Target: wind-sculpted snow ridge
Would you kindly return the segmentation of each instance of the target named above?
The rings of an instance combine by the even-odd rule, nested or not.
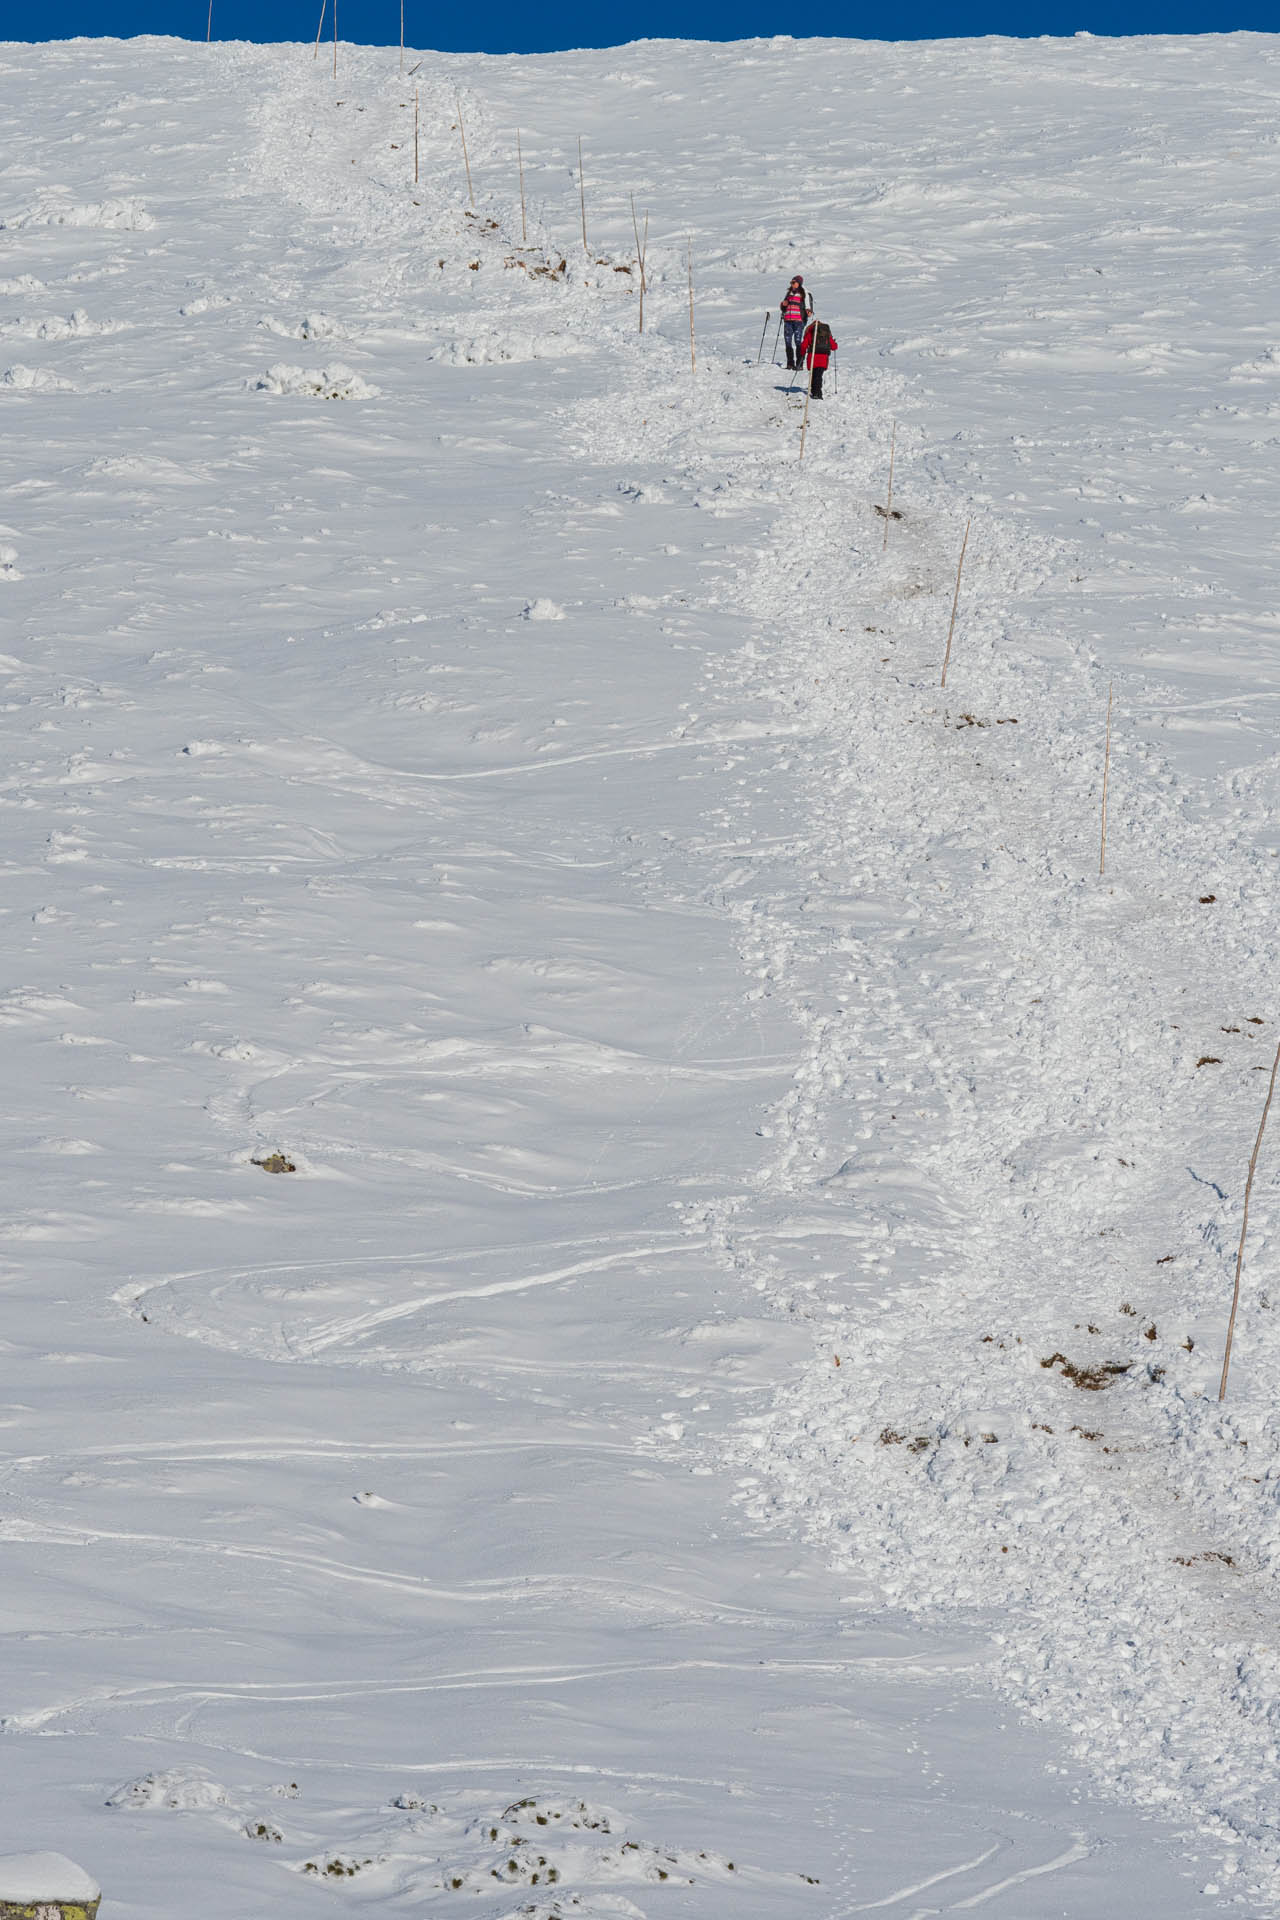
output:
[[[817,1332],[814,1364],[732,1443],[746,1516],[819,1542],[851,1580],[859,1609],[998,1618],[987,1675],[1025,1713],[1069,1729],[1072,1750],[1107,1788],[1187,1822],[1223,1845],[1222,1883],[1270,1906],[1280,1895],[1280,1822],[1275,1807],[1278,1660],[1258,1631],[1280,1603],[1280,1423],[1265,1388],[1280,1355],[1269,1290],[1255,1282],[1242,1322],[1252,1381],[1223,1409],[1216,1400],[1229,1271],[1244,1172],[1277,1037],[1273,989],[1274,857],[1247,818],[1226,834],[1160,752],[1121,730],[1113,750],[1109,870],[1097,873],[1105,667],[1038,605],[1075,564],[1074,553],[981,509],[972,529],[948,690],[937,684],[968,498],[927,478],[923,435],[898,429],[898,512],[883,548],[888,422],[911,398],[877,375],[853,378],[785,479],[771,457],[703,458],[712,419],[731,410],[744,443],[762,419],[757,395],[718,367],[692,417],[649,390],[611,411],[619,447],[642,444],[650,420],[710,505],[777,491],[777,529],[731,598],[760,621],[761,636],[708,690],[726,708],[766,695],[791,733],[787,771],[805,822],[780,859],[753,857],[750,801],[720,823],[752,865],[719,881],[741,926],[748,969],[807,1035],[793,1089],[762,1129],[771,1153],[752,1194],[691,1222],[719,1239],[731,1268]],[[1266,1274],[1267,1213],[1253,1220],[1252,1260]]]

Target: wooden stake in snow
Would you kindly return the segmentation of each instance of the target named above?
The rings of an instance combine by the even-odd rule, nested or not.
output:
[[[328,0],[322,0],[322,9],[317,32],[313,59],[318,60],[318,50],[322,35],[327,9]]]
[[[589,252],[585,206],[585,187],[583,167],[583,143],[580,135],[578,141],[579,171],[581,219],[582,241],[585,252]]]
[[[971,517],[967,522],[957,569],[956,582],[940,685],[945,688],[946,679],[957,612],[962,571],[971,523]]]
[[[419,182],[419,135],[420,119],[419,90],[415,88],[414,115],[414,181],[415,187]]]
[[[817,325],[816,314],[811,311],[809,325],[813,330],[813,339],[809,359],[809,375],[805,393],[805,399],[798,459],[802,460],[805,447],[814,373],[813,361],[817,350],[816,331]]]
[[[892,424],[887,500],[885,511],[885,525],[881,551],[887,550],[887,540],[892,511],[894,465],[896,446],[896,419]]]
[[[1242,1226],[1236,1261],[1233,1297],[1225,1345],[1219,1395],[1220,1404],[1226,1395],[1236,1318],[1240,1295],[1243,1255],[1247,1230],[1250,1197],[1260,1148],[1280,1066],[1280,1046],[1278,1046],[1271,1072],[1268,1091],[1249,1166],[1244,1197]]]
[[[336,82],[338,72],[338,0],[333,0],[333,77]]]
[[[516,130],[520,198],[522,222],[522,246],[527,246],[527,230],[526,203],[520,130]]]
[[[690,235],[688,242],[688,281],[691,370],[696,375],[696,349],[694,315],[694,297],[692,263],[692,240]]]
[[[1111,740],[1113,695],[1114,681],[1109,686],[1104,755],[1104,772],[1102,788],[1100,857],[1099,872],[1101,876],[1105,871],[1109,777],[1109,761]]]
[[[469,161],[460,96],[456,96],[456,109],[462,147],[468,189],[469,203],[473,210],[475,204],[469,165]]]
[[[211,40],[212,6],[214,0],[209,0],[206,40],[208,44]]]
[[[403,75],[404,67],[404,49],[405,35],[404,0],[400,0],[400,50],[399,71]]]
[[[644,333],[644,305],[646,290],[646,276],[645,261],[647,250],[647,233],[649,216],[647,210],[644,219],[644,234],[642,239],[635,207],[634,192],[630,197],[640,282],[639,332]]]
[[[644,302],[647,291],[647,242],[649,222],[649,213],[647,209],[644,216],[643,229],[641,240],[641,291],[640,314],[640,331],[643,331],[643,316]]]

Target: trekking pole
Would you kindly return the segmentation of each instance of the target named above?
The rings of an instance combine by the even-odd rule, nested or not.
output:
[[[803,355],[801,349],[804,336],[804,330],[802,330],[801,339],[796,345],[795,360],[795,366],[793,370],[793,378],[788,390],[789,395],[796,391],[796,377],[801,369]]]
[[[771,364],[777,365],[777,352],[778,342],[782,327],[782,317],[780,312],[779,314],[775,330],[775,337],[771,359]]]
[[[756,366],[760,364],[762,356],[764,341],[767,334],[768,321],[770,317],[770,313],[767,309],[766,311],[759,349],[758,350]]]

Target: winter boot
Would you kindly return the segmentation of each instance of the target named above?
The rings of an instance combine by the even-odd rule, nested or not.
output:
[[[793,348],[789,347],[786,350],[786,369],[793,372],[796,370],[796,363]]]

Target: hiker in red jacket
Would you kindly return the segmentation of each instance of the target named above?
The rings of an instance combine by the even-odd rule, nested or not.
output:
[[[810,367],[810,394],[812,399],[821,399],[823,395],[823,378],[831,357],[838,349],[838,345],[828,325],[815,319],[811,320],[803,339],[801,350],[801,365]]]

